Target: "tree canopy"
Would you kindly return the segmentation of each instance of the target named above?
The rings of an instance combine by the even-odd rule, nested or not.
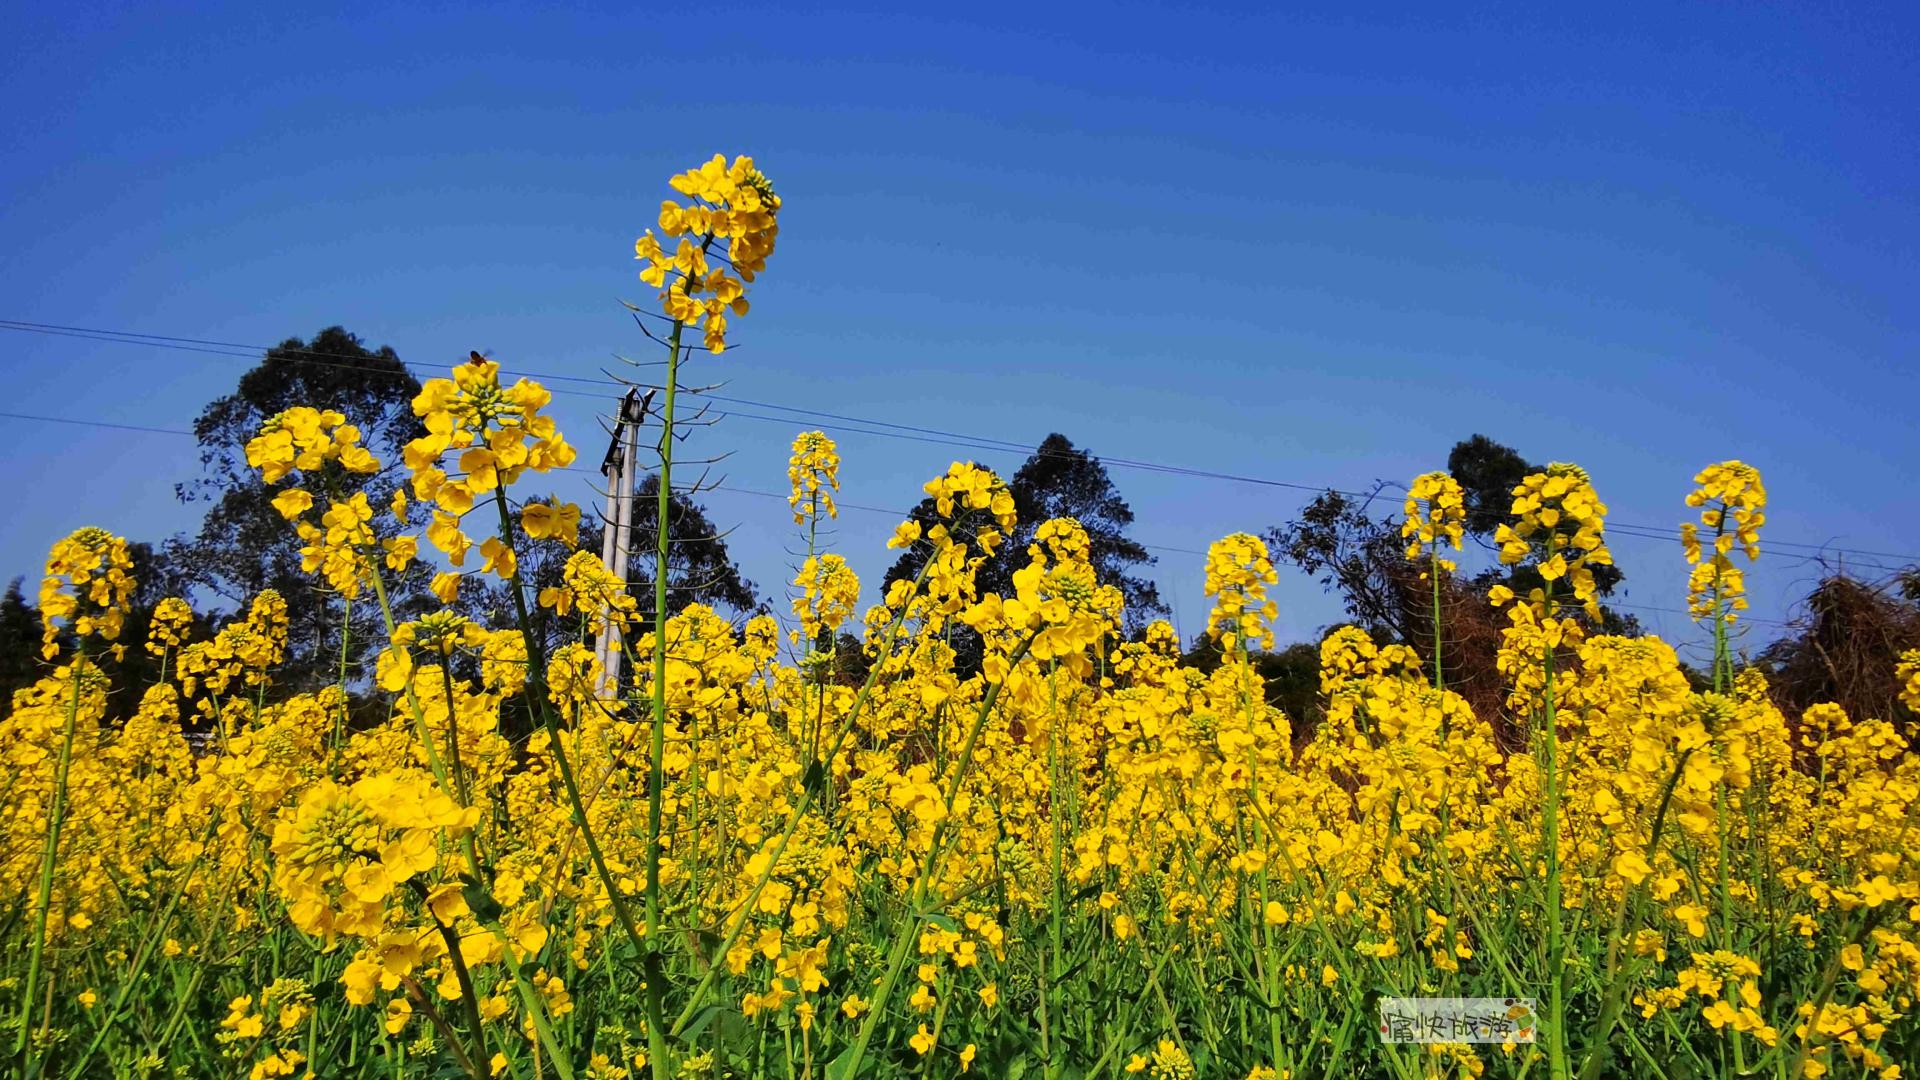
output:
[[[978,591],[1013,595],[1013,573],[1026,563],[1026,549],[1041,523],[1067,516],[1078,521],[1088,534],[1092,563],[1098,582],[1118,588],[1125,599],[1127,628],[1133,631],[1169,611],[1154,583],[1134,571],[1155,562],[1154,556],[1126,533],[1135,516],[1098,458],[1076,447],[1065,435],[1054,433],[1047,436],[1006,484],[1015,501],[1017,525],[997,554],[983,563],[976,577]],[[915,545],[898,558],[885,577],[885,584],[914,578],[928,555],[923,546]],[[933,499],[923,499],[909,515],[924,526],[939,520]]]
[[[1379,642],[1405,643],[1426,657],[1432,651],[1434,588],[1423,576],[1427,565],[1408,563],[1396,513],[1399,503],[1380,491],[1368,498],[1330,490],[1313,499],[1296,518],[1263,534],[1276,560],[1291,562],[1341,599],[1348,619]],[[1443,645],[1450,685],[1476,702],[1496,710],[1503,677],[1494,666],[1504,620],[1486,604],[1487,591],[1502,583],[1523,595],[1543,582],[1532,565],[1508,566],[1495,564],[1467,576],[1446,576],[1438,593],[1447,635]],[[1528,475],[1542,470],[1514,450],[1477,433],[1455,445],[1448,457],[1449,471],[1462,487],[1466,532],[1491,548],[1494,531],[1511,516],[1512,490]],[[1638,634],[1638,621],[1602,603],[1598,630],[1609,633]],[[1597,593],[1610,597],[1626,576],[1616,566],[1593,566]]]
[[[399,465],[404,445],[423,431],[409,405],[421,386],[389,346],[370,351],[357,336],[335,325],[305,341],[292,337],[267,352],[259,364],[241,376],[234,392],[208,403],[194,423],[203,475],[175,487],[180,500],[208,506],[198,532],[168,541],[164,557],[177,589],[241,610],[261,590],[277,589],[289,608],[289,658],[279,677],[302,690],[337,679],[341,657],[341,624],[347,605],[301,568],[300,539],[271,504],[275,495],[294,483],[311,483],[311,478],[289,478],[269,486],[245,460],[244,447],[267,420],[297,405],[338,411],[362,431],[361,443],[386,465],[380,473],[358,476],[329,463],[323,482],[337,500],[364,491],[374,507],[384,507],[401,483]],[[428,566],[416,563],[412,572],[389,583],[398,619],[429,601],[424,589]],[[353,626],[347,640],[348,660],[357,666],[380,621],[374,603],[353,604]],[[380,514],[373,523],[382,536],[398,531],[390,516]]]

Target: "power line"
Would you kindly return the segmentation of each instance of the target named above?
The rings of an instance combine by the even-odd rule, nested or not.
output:
[[[195,433],[187,430],[127,424],[117,422],[0,411],[0,418],[71,425],[193,438]],[[912,511],[853,503],[836,500],[836,507],[902,518],[908,517]],[[724,484],[718,484],[705,489],[787,501],[788,496],[778,493]],[[1606,606],[1636,611],[1691,616],[1690,612],[1680,609],[1633,604],[1622,601],[1608,600]],[[1197,549],[1142,543],[1141,547],[1151,551],[1204,557],[1207,552]],[[1792,626],[1790,621],[1749,616],[1742,616],[1742,621],[1779,626]],[[567,467],[555,471],[584,474],[597,471],[576,467]]]
[[[823,429],[997,453],[1074,457],[1071,453],[1032,449],[1013,441],[722,394],[708,390],[687,390],[683,392],[717,401],[832,420],[839,423],[814,423]],[[191,337],[0,319],[0,329],[184,350],[240,358],[271,351],[292,362],[326,364],[330,358],[361,362],[329,365],[391,376],[390,371],[365,367],[365,358],[304,348],[291,349]],[[1085,447],[1077,451],[1110,466],[1164,474],[1307,492],[1329,492],[1363,499],[1378,494],[1285,480],[1097,454]],[[1887,552],[1767,537],[1767,546],[1895,560],[1907,563],[1920,562],[1920,554]],[[614,388],[628,384],[606,377],[594,378],[520,369],[503,370],[504,374]],[[1682,543],[1676,531],[1668,532],[1662,526],[1610,521],[1608,529],[1624,535]],[[721,418],[731,417],[782,424],[799,423],[795,419],[728,409],[714,414]],[[598,399],[602,394],[549,388],[553,393]],[[1900,568],[1867,561],[1866,565],[1889,573]],[[642,388],[665,389],[653,384],[631,383]],[[309,358],[288,357],[289,352]]]
[[[113,343],[140,345],[248,359],[255,353],[275,352],[287,361],[321,364],[380,374],[392,373],[367,368],[364,357],[302,348],[291,349],[209,339],[7,319],[0,319],[0,329],[78,338]],[[693,395],[815,417],[823,417],[866,427],[817,426],[862,434],[1002,453],[1033,453],[1070,458],[1072,453],[1030,450],[1023,444],[1008,440],[833,413],[698,390],[684,390]],[[1372,493],[1127,458],[1101,456],[1083,448],[1081,452],[1108,465],[1173,475],[1229,481],[1283,489],[1314,492],[1329,491],[1353,497],[1366,497]],[[611,387],[629,385],[606,377],[592,378],[520,369],[502,370],[506,374]],[[732,411],[722,415],[784,423],[796,422],[789,419]],[[578,396],[598,396],[578,391],[553,390]],[[648,383],[631,383],[642,388],[665,389]],[[358,362],[349,364],[327,363],[339,359]],[[402,364],[410,372],[419,373],[413,365]]]
[[[354,361],[364,368],[369,357],[352,354],[280,345],[264,345],[177,336],[0,319],[0,328],[39,333],[49,333],[104,341],[161,346],[195,346],[184,351],[199,351],[251,359],[267,352]],[[516,370],[508,373],[547,380],[591,384],[604,384],[612,380],[543,372]],[[385,369],[369,369],[385,374]],[[373,359],[385,359],[375,354]]]
[[[332,368],[370,376],[392,378],[410,377],[416,379],[436,376],[432,371],[394,359],[403,371],[375,365],[368,361],[388,359],[377,355],[371,357],[309,349],[274,346],[258,346],[116,331],[100,331],[49,324],[26,323],[15,320],[0,320],[0,329],[119,344],[135,345],[238,359],[257,360],[269,353],[275,354],[280,362]],[[612,387],[616,385],[612,379],[561,375],[502,367],[501,374]],[[550,393],[602,400],[604,394],[548,387]]]
[[[835,504],[836,508],[864,511],[903,519],[911,516],[911,511],[844,502],[836,499]],[[788,496],[784,494],[721,484],[710,489],[787,501]],[[1204,557],[1208,552],[1196,549],[1142,543],[1141,547],[1155,551],[1198,556]]]
[[[134,432],[189,437],[193,437],[195,433],[188,430],[135,425],[102,420],[73,418],[0,411],[0,418],[130,431]],[[788,495],[725,484],[716,484],[706,489],[788,501]],[[852,503],[836,500],[836,507],[881,514],[904,519],[910,515],[910,511]],[[1146,549],[1174,553],[1204,556],[1206,552],[1194,549],[1148,544],[1142,544]],[[582,474],[591,474],[599,471],[571,465],[554,471]]]
[[[1761,548],[1797,548],[1810,553],[1806,554],[1781,553],[1779,557],[1801,564],[1824,561],[1823,554],[1832,553],[1860,556],[1879,556],[1900,560],[1907,564],[1920,561],[1920,556],[1906,556],[1862,551],[1834,546],[1814,546],[1762,538]],[[1610,521],[1606,523],[1606,534],[1610,537],[1625,537],[1665,543],[1684,544],[1676,529],[1669,532],[1648,527]],[[1856,558],[1850,561],[1855,565],[1887,573],[1897,573],[1906,567],[1877,561],[1872,558]]]
[[[106,428],[146,433],[186,436],[193,436],[193,432],[187,430],[153,427],[95,420],[85,420],[10,412],[0,412],[0,417],[21,420]]]

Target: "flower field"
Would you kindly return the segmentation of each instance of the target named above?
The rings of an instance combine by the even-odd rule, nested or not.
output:
[[[602,562],[575,506],[526,493],[577,455],[544,411],[549,392],[476,355],[413,400],[423,433],[392,463],[363,448],[354,416],[298,408],[273,419],[246,447],[317,584],[385,615],[373,684],[277,693],[287,608],[272,592],[212,636],[196,635],[185,601],[161,603],[144,641],[123,632],[135,580],[124,540],[87,528],[53,546],[40,595],[46,666],[0,720],[0,1048],[15,1075],[42,1077],[996,1077],[1900,1077],[1920,1063],[1920,762],[1891,721],[1824,706],[1786,716],[1727,644],[1767,517],[1762,477],[1741,462],[1714,463],[1674,491],[1692,614],[1718,642],[1710,671],[1688,672],[1666,642],[1598,633],[1593,568],[1608,564],[1607,508],[1586,471],[1555,463],[1517,486],[1498,557],[1545,582],[1529,594],[1496,587],[1506,703],[1492,716],[1449,689],[1447,659],[1343,628],[1320,645],[1321,720],[1310,729],[1270,705],[1249,657],[1272,643],[1274,563],[1253,535],[1220,538],[1205,560],[1217,667],[1193,668],[1165,622],[1126,636],[1119,590],[1099,582],[1078,522],[1045,521],[1025,551],[1009,550],[1015,501],[995,474],[963,461],[926,483],[939,520],[903,522],[889,544],[927,557],[864,612],[854,572],[816,541],[835,511],[841,461],[822,432],[794,441],[791,505],[805,555],[789,616],[733,624],[704,606],[667,613],[665,573],[654,574],[656,618]],[[677,195],[636,248],[664,321],[666,432],[692,339],[718,354],[774,249],[781,200],[749,160],[716,160],[672,179]],[[1494,1042],[1384,1042],[1382,997],[1532,998],[1538,1026]],[[1439,591],[1462,539],[1462,491],[1444,472],[1413,478],[1405,506],[1406,556]],[[159,665],[130,720],[110,724],[100,656],[144,649]],[[426,558],[443,609],[406,619],[389,603],[389,578]],[[340,477],[405,470],[392,503],[336,496]],[[488,626],[455,609],[483,581],[508,591],[510,617]],[[1011,596],[975,588],[986,558],[1018,560]],[[537,549],[565,563],[556,583],[535,588],[520,570]],[[982,642],[977,674],[962,674],[953,641],[963,627]],[[1901,665],[1908,706],[1920,710],[1920,652]],[[625,655],[614,680],[594,646],[604,632]],[[661,518],[671,486],[673,439],[661,438]],[[839,664],[843,629],[859,639],[859,676]],[[530,630],[535,615],[565,624],[564,644]],[[376,698],[379,717],[349,716],[350,693]]]

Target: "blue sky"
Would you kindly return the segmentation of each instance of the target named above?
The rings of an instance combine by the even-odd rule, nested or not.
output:
[[[787,200],[780,245],[731,353],[690,373],[742,397],[1032,443],[1056,429],[1100,454],[1353,488],[1442,466],[1453,441],[1481,431],[1531,456],[1585,464],[1620,521],[1671,527],[1697,468],[1733,456],[1762,467],[1773,496],[1771,538],[1894,553],[1917,553],[1920,192],[1920,17],[1910,5],[1661,5],[1565,10],[1540,5],[1236,10],[1143,6],[962,8],[934,16],[873,9],[407,7],[14,5],[0,80],[0,318],[256,343],[343,325],[419,366],[445,366],[480,348],[512,367],[584,375],[647,347],[616,304],[648,297],[633,275],[631,239],[652,222],[667,175],[720,151],[754,154]],[[188,439],[2,419],[0,575],[34,574],[50,541],[84,523],[154,540],[196,522],[171,492],[197,468]],[[233,384],[245,360],[0,330],[7,411],[177,428]],[[1308,496],[1288,489],[1115,469],[1187,635],[1204,619],[1199,551],[1220,534],[1285,522]],[[839,431],[848,502],[902,508],[959,452],[940,446]],[[776,500],[718,491],[708,498],[750,577],[777,593],[792,529]],[[743,489],[783,491],[786,443],[807,424],[734,418],[699,439]],[[1684,571],[1676,544],[1621,536],[1614,545],[1647,624],[1681,641]],[[1757,617],[1779,619],[1818,572],[1807,550],[1773,546],[1754,579]],[[890,516],[849,511],[835,541],[870,582],[885,568]],[[1309,637],[1338,610],[1295,572],[1281,583],[1282,637]],[[576,442],[598,451],[593,399],[562,396],[555,411]],[[1008,471],[1023,455],[983,455]]]

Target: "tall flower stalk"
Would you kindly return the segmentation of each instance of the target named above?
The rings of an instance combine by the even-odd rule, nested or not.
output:
[[[747,313],[746,286],[762,271],[776,241],[781,200],[750,158],[736,157],[730,165],[719,154],[703,165],[671,178],[671,186],[690,201],[683,205],[670,199],[662,203],[658,223],[662,235],[678,242],[670,254],[649,229],[635,244],[636,257],[646,262],[640,280],[661,289],[660,298],[670,328],[666,336],[666,373],[659,422],[656,513],[645,884],[646,941],[643,947],[650,1055],[654,1077],[664,1080],[671,1075],[665,1014],[666,977],[661,928],[661,865],[667,724],[668,611],[674,454],[680,369],[690,347],[682,343],[688,329],[702,331],[706,348],[716,356],[725,350],[729,317]]]
[[[50,660],[59,656],[59,636],[69,631],[77,638],[74,656],[67,667],[71,687],[57,745],[33,908],[34,921],[14,1048],[16,1055],[30,1055],[32,1018],[52,911],[55,874],[68,808],[68,784],[76,731],[86,684],[104,682],[104,676],[89,662],[88,643],[95,638],[106,644],[120,637],[134,588],[131,559],[125,541],[99,528],[83,528],[56,544],[50,552],[40,592],[40,606],[43,623],[43,656]],[[102,646],[118,658],[124,651],[124,645]]]
[[[1458,567],[1440,553],[1442,545],[1449,543],[1456,552],[1461,550],[1464,527],[1464,491],[1458,483],[1446,472],[1429,472],[1416,477],[1405,500],[1402,536],[1407,541],[1406,556],[1410,561],[1419,559],[1423,552],[1429,557],[1425,575],[1429,580],[1431,601],[1433,686],[1444,690],[1443,643],[1443,625],[1441,603],[1442,573],[1452,574]]]
[[[1582,629],[1575,620],[1561,616],[1561,584],[1593,619],[1599,616],[1597,589],[1592,567],[1612,562],[1603,535],[1606,507],[1595,494],[1585,471],[1574,465],[1553,462],[1545,471],[1526,477],[1514,491],[1513,523],[1500,525],[1495,537],[1503,565],[1529,563],[1542,582],[1520,600],[1508,586],[1495,586],[1493,602],[1506,605],[1512,626],[1504,631],[1507,653],[1538,665],[1538,683],[1530,686],[1523,676],[1514,696],[1531,707],[1539,718],[1543,796],[1541,825],[1545,886],[1545,963],[1549,1004],[1545,1019],[1550,1074],[1557,1080],[1568,1077],[1570,1068],[1566,1026],[1567,966],[1561,831],[1563,761],[1558,710],[1558,651],[1579,641]]]

